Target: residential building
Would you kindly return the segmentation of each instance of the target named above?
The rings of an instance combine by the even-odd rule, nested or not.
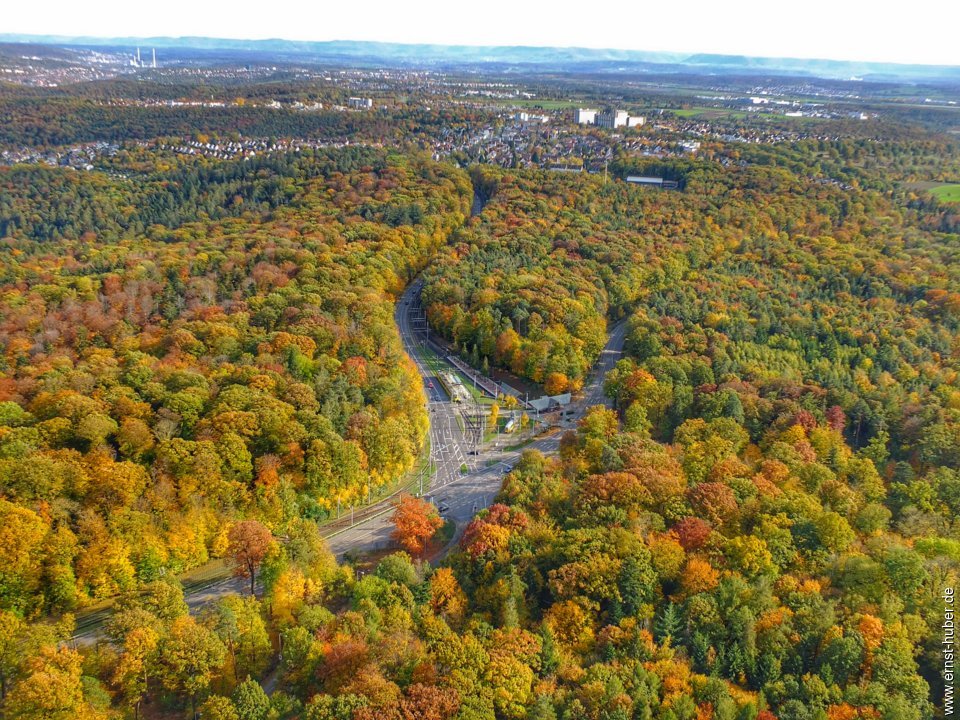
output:
[[[538,123],[543,124],[549,122],[549,117],[545,115],[532,114],[524,111],[518,111],[514,117],[515,120],[523,123]]]
[[[629,118],[628,114],[624,111],[613,109],[609,109],[597,114],[595,122],[597,126],[611,129],[626,126]]]
[[[350,97],[348,100],[348,107],[355,109],[371,109],[373,106],[373,102],[371,98]]]
[[[578,124],[595,124],[598,111],[594,109],[589,109],[579,108],[574,111],[574,122]]]

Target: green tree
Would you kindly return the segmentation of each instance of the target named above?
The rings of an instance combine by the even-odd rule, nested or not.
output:
[[[214,632],[199,624],[190,615],[174,619],[167,635],[161,642],[159,648],[159,676],[165,688],[176,695],[188,699],[195,713],[198,700],[207,692],[212,680],[223,664],[226,652],[223,644]]]
[[[233,670],[234,679],[238,680],[245,675],[260,673],[269,657],[271,647],[266,624],[263,618],[261,604],[256,598],[229,595],[218,602],[213,613],[213,627],[226,648]]]
[[[656,620],[654,628],[658,638],[665,642],[669,641],[676,642],[679,638],[679,634],[682,628],[682,617],[680,607],[669,601],[663,608]]]
[[[204,720],[242,720],[232,699],[218,695],[211,695],[200,707],[200,717]]]
[[[266,720],[270,709],[270,700],[260,684],[248,676],[244,681],[240,683],[234,691],[232,699],[240,720]]]

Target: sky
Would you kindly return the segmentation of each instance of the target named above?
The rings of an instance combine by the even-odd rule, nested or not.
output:
[[[694,0],[602,0],[595,2],[564,0],[392,0],[289,0],[214,2],[199,0],[7,0],[0,19],[0,33],[114,36],[201,36],[250,39],[279,38],[295,40],[366,40],[413,43],[487,45],[570,46],[658,51],[960,65],[960,0],[916,0],[906,3],[889,0]]]

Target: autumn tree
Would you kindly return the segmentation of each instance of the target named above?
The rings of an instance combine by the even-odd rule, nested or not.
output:
[[[259,674],[268,658],[270,650],[270,643],[266,624],[262,616],[260,602],[254,597],[241,597],[233,594],[219,600],[211,616],[214,630],[226,648],[234,678],[237,682],[246,674]]]
[[[38,654],[27,661],[27,670],[24,677],[10,692],[4,705],[6,717],[16,720],[99,720],[106,715],[94,709],[86,699],[82,679],[82,658],[77,651],[63,647],[48,646],[41,648]]]
[[[391,519],[394,526],[393,537],[404,549],[413,554],[420,554],[425,548],[427,543],[444,524],[435,507],[422,499],[403,494]]]
[[[268,528],[258,521],[254,520],[236,522],[228,532],[228,543],[227,554],[234,567],[234,574],[239,577],[249,578],[251,596],[255,594],[256,573],[273,546],[273,537]]]
[[[410,686],[400,702],[399,712],[401,720],[447,720],[455,716],[460,707],[460,699],[457,690],[419,683]]]
[[[692,557],[687,560],[679,583],[685,595],[691,595],[712,590],[717,586],[719,575],[705,558]]]
[[[679,521],[672,529],[678,540],[683,547],[685,551],[689,552],[697,550],[703,547],[706,543],[712,531],[710,525],[705,521],[699,518],[690,516],[686,516]]]
[[[563,372],[551,372],[546,378],[544,385],[545,392],[549,395],[556,395],[564,392],[568,389],[569,383],[568,377]]]
[[[121,690],[128,705],[133,708],[135,719],[139,717],[139,709],[144,696],[148,692],[150,675],[155,671],[156,656],[159,640],[158,632],[149,627],[136,627],[126,634],[123,641],[122,651],[114,671],[114,681]]]
[[[429,584],[431,609],[439,615],[445,616],[451,623],[456,624],[462,617],[467,605],[467,599],[453,572],[450,568],[442,567],[436,570],[431,577]]]
[[[200,707],[200,717],[206,720],[241,720],[236,707],[231,699],[220,695],[211,695]]]
[[[28,634],[27,624],[20,618],[14,614],[5,610],[0,610],[0,703],[5,698],[11,683],[18,675],[25,661],[25,646]]]
[[[223,644],[214,632],[201,625],[192,616],[184,616],[174,620],[167,635],[161,642],[159,648],[160,667],[159,672],[160,678],[165,688],[179,696],[188,698],[194,711],[198,700],[208,689],[212,680],[223,664],[225,657],[225,649]]]
[[[41,580],[41,567],[43,559],[42,542],[49,530],[47,523],[33,511],[0,498],[0,608],[21,610],[28,605]]]

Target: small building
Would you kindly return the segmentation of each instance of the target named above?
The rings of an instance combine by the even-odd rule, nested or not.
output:
[[[638,176],[627,176],[625,182],[645,185],[662,186],[664,181],[662,177]]]
[[[549,122],[549,117],[545,115],[533,114],[523,111],[519,111],[514,115],[514,119],[522,123],[538,123],[542,124]]]
[[[370,98],[350,97],[348,100],[348,107],[355,109],[372,109],[373,105],[373,100]]]
[[[627,123],[627,127],[639,127],[644,125],[646,121],[645,116],[628,116]]]
[[[626,176],[625,181],[629,183],[650,187],[675,190],[679,188],[679,183],[675,180],[669,180],[661,177],[647,176]]]

